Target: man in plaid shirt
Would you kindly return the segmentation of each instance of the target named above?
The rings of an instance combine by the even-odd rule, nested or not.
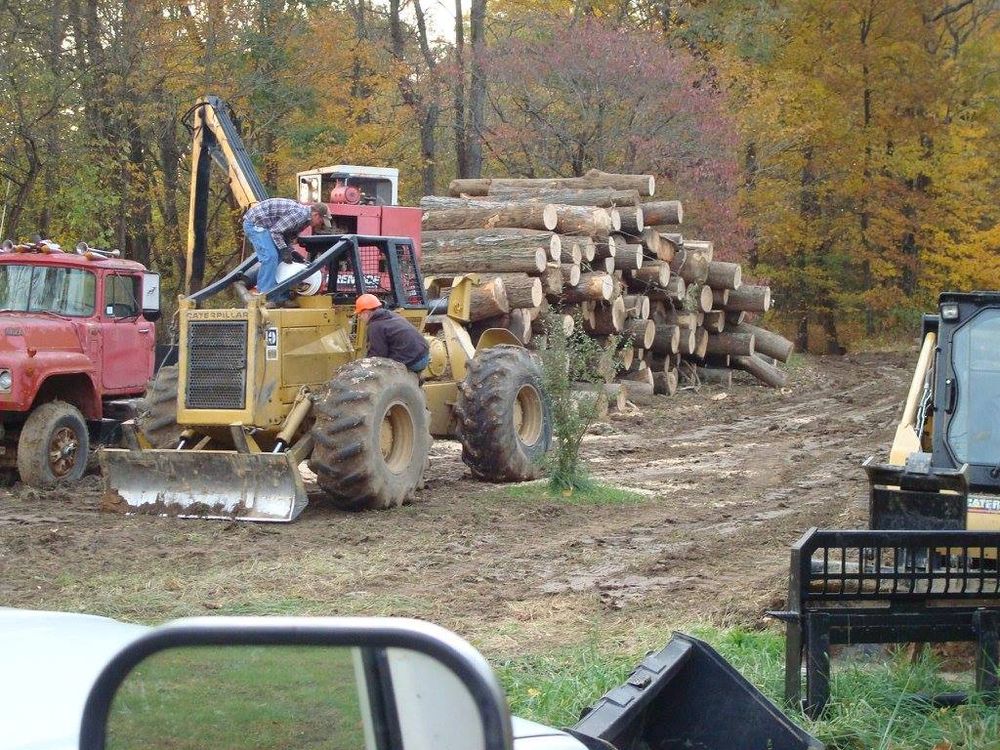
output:
[[[282,198],[271,198],[257,203],[246,212],[243,221],[244,234],[252,245],[260,263],[257,280],[257,288],[260,293],[266,293],[276,285],[276,273],[279,260],[288,263],[294,262],[289,243],[294,241],[306,226],[311,226],[315,232],[324,227],[328,214],[328,207],[322,203],[303,205],[293,200]],[[287,294],[273,301],[276,304],[288,303]]]

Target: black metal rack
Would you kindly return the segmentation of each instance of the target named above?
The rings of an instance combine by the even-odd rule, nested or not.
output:
[[[968,641],[977,643],[976,689],[985,694],[997,696],[998,628],[1000,621],[1000,572],[997,565],[1000,543],[999,532],[941,531],[854,531],[820,530],[812,528],[792,547],[787,611],[768,613],[786,622],[785,697],[791,703],[799,703],[802,697],[801,677],[803,652],[806,664],[806,696],[802,708],[814,719],[821,714],[830,697],[830,649],[831,645]]]

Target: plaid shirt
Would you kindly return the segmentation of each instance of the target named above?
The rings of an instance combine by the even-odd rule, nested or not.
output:
[[[293,200],[282,198],[270,198],[256,204],[247,211],[244,217],[244,222],[261,227],[269,231],[279,252],[287,248],[289,240],[293,240],[310,223],[311,215],[311,208]]]

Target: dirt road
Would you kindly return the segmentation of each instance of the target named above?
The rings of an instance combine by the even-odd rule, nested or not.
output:
[[[702,620],[726,624],[759,622],[763,608],[783,602],[789,544],[810,526],[847,527],[863,524],[866,487],[859,465],[868,454],[887,449],[915,357],[913,353],[805,359],[791,370],[790,387],[780,392],[741,383],[726,393],[713,386],[688,392],[597,427],[585,443],[585,455],[598,479],[640,492],[646,499],[628,504],[586,505],[510,497],[501,489],[470,480],[455,444],[436,443],[428,484],[413,505],[388,512],[354,515],[335,511],[316,498],[296,524],[276,526],[244,525],[111,515],[96,512],[99,485],[95,477],[73,491],[45,494],[19,487],[0,493],[0,604],[39,608],[73,609],[150,622],[183,615],[216,613],[383,614],[419,616],[453,628],[492,654],[535,652],[559,644],[584,640],[594,633],[626,643],[647,633]]]

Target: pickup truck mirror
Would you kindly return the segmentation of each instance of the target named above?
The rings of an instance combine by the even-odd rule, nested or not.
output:
[[[93,685],[85,705],[79,747],[83,750],[167,748],[174,750],[328,748],[339,750],[512,750],[511,720],[500,685],[482,656],[466,642],[436,625],[399,618],[300,618],[220,617],[181,620],[153,630],[128,645],[109,662]]]
[[[144,319],[150,322],[155,322],[160,318],[161,314],[160,281],[160,277],[159,273],[153,272],[146,272],[143,274],[142,291],[142,314]]]

